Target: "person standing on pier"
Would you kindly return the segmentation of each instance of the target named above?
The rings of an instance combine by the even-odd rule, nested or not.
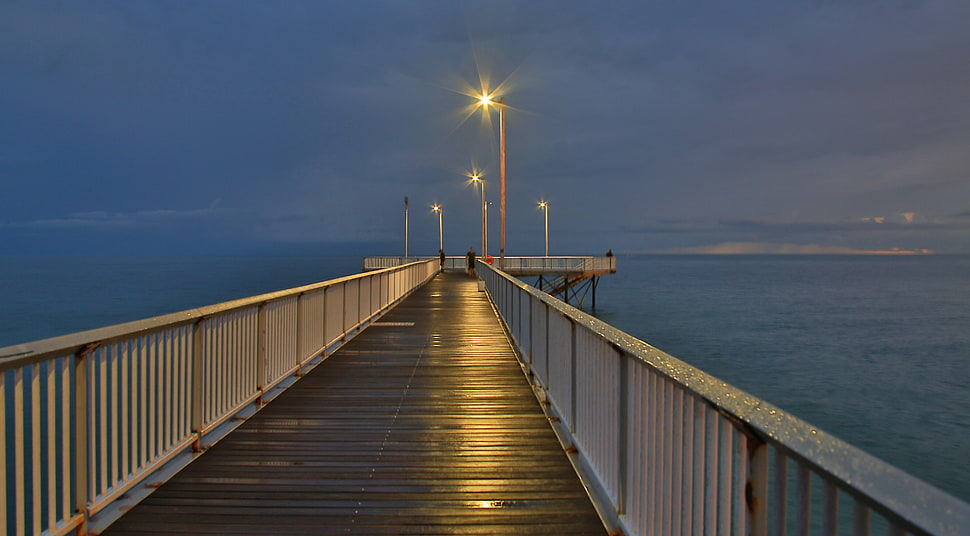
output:
[[[439,249],[439,270],[442,274],[444,271],[446,256],[443,250],[444,249]]]
[[[475,275],[475,259],[476,255],[473,247],[470,247],[469,251],[466,255],[467,265],[467,274],[472,277],[476,276]]]

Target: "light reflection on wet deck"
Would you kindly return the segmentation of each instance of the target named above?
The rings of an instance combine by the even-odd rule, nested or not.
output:
[[[444,273],[382,318],[102,534],[536,534],[574,535],[606,533],[522,374],[495,315],[474,281],[456,273]]]

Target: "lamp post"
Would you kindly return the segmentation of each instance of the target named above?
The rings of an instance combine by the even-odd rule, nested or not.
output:
[[[406,196],[404,197],[405,217],[405,258],[409,257],[408,256],[408,197]]]
[[[548,215],[549,205],[547,201],[539,201],[538,206],[544,211],[545,223],[545,256],[548,257],[549,255],[549,238]]]
[[[485,188],[485,181],[479,173],[475,173],[470,176],[472,182],[480,185],[481,189],[482,225],[482,232],[481,236],[482,242],[482,246],[481,253],[483,258],[487,256],[487,220],[486,211]]]
[[[500,252],[499,267],[504,270],[505,248],[505,238],[506,234],[505,230],[506,198],[506,158],[505,123],[504,114],[506,106],[504,97],[495,101],[491,95],[483,95],[478,99],[486,112],[489,105],[494,105],[498,108],[499,112],[500,148]]]
[[[442,215],[442,206],[439,204],[433,204],[432,207],[432,211],[438,213],[439,227],[439,251],[443,251],[443,238]]]

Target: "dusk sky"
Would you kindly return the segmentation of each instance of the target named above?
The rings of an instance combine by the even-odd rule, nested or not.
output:
[[[274,1],[106,1],[64,2],[1,0],[0,13],[0,254],[404,253],[404,195],[410,198],[411,253],[436,253],[439,227],[429,205],[442,203],[446,252],[459,255],[480,241],[480,201],[464,176],[474,166],[485,170],[490,211],[490,252],[498,253],[498,115],[485,124],[466,92],[486,86],[507,97],[508,256],[543,253],[542,198],[550,202],[550,254],[661,252],[836,253],[901,249],[970,254],[970,2],[917,0],[626,2]]]

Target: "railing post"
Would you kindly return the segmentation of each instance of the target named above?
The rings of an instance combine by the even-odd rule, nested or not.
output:
[[[194,452],[202,452],[203,406],[203,357],[204,351],[203,338],[205,318],[202,317],[192,325],[192,341],[191,364],[192,370],[191,393],[190,426],[192,432],[195,436],[192,447]]]
[[[304,292],[297,295],[296,312],[296,327],[295,332],[296,342],[295,346],[296,350],[296,370],[295,374],[297,378],[302,376],[302,363],[305,358],[305,346],[303,340],[302,309]]]
[[[74,362],[75,433],[74,442],[75,453],[74,460],[74,467],[75,511],[81,516],[82,520],[75,530],[77,535],[86,535],[88,522],[89,478],[91,470],[89,466],[89,443],[88,438],[90,426],[89,404],[91,395],[90,390],[88,370],[88,356],[98,348],[94,345],[85,348],[76,354]]]
[[[617,514],[623,516],[626,512],[626,503],[628,495],[628,438],[629,404],[629,387],[628,383],[630,360],[620,349],[616,348],[619,361],[619,375],[618,412],[617,465],[618,471]]]
[[[749,533],[752,536],[766,536],[768,529],[768,516],[767,503],[769,480],[768,448],[767,444],[750,435],[745,434],[748,448],[751,453],[751,459],[749,467],[748,487],[746,491]]]
[[[577,404],[577,391],[578,387],[577,368],[577,344],[578,340],[577,329],[575,321],[570,318],[570,380],[571,384],[570,391],[571,396],[570,403],[569,428],[570,434],[576,434]]]
[[[547,304],[544,308],[545,310],[544,335],[543,333],[544,341],[544,348],[545,352],[544,361],[544,370],[543,377],[544,387],[547,391],[551,389],[550,380],[550,339],[549,335],[550,313],[550,308]]]
[[[263,397],[266,384],[266,378],[267,328],[266,310],[267,302],[264,302],[259,305],[257,316],[257,345],[256,368],[256,390],[260,392],[255,402],[258,407],[263,405]]]

